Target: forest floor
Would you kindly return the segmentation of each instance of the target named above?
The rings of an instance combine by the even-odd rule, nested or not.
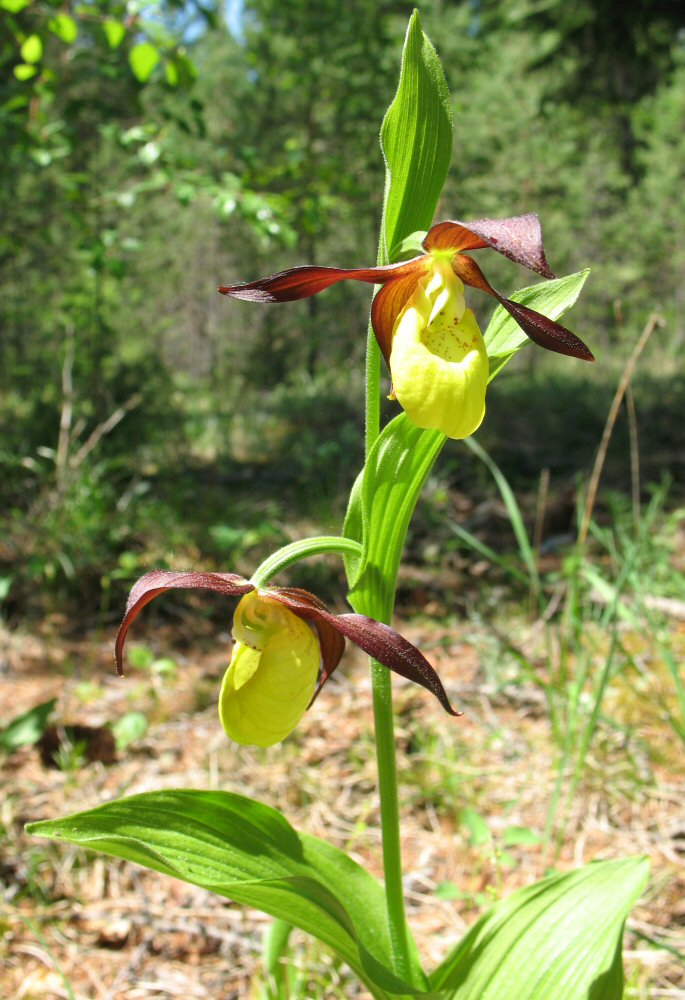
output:
[[[58,766],[49,758],[62,734],[59,727],[40,745],[21,748],[6,756],[0,778],[2,914],[0,918],[0,995],[18,999],[137,1000],[159,996],[224,1000],[252,995],[267,918],[193,887],[129,865],[25,835],[23,824],[88,808],[119,796],[171,787],[223,789],[253,796],[282,810],[292,825],[342,847],[377,876],[382,875],[370,683],[363,657],[348,646],[344,664],[288,741],[265,752],[227,743],[217,720],[215,702],[230,637],[205,620],[157,625],[141,619],[129,645],[161,657],[119,679],[113,674],[111,634],[69,639],[67,623],[56,616],[32,632],[2,632],[2,713],[6,720],[54,696],[59,725],[85,724],[94,730],[80,747],[61,746]],[[543,876],[552,865],[562,871],[596,859],[648,854],[652,864],[649,887],[629,918],[625,939],[626,997],[685,998],[685,751],[658,711],[667,679],[655,660],[648,685],[621,675],[609,690],[604,714],[625,723],[620,730],[602,724],[564,822],[557,808],[558,853],[541,839],[553,800],[558,754],[540,688],[496,671],[492,634],[482,623],[431,618],[425,613],[398,624],[432,661],[464,717],[449,719],[425,691],[402,681],[395,682],[403,848],[409,918],[426,968],[433,968],[490,902]],[[301,997],[365,997],[350,975],[319,946],[295,934],[292,960],[304,970]],[[133,710],[144,714],[148,730],[123,750],[116,750],[106,727]],[[534,650],[536,627],[523,616],[508,622],[520,645]],[[675,652],[685,653],[685,621],[671,622]]]

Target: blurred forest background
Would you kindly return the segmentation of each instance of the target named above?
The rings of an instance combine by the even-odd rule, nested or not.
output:
[[[0,470],[0,595],[5,618],[16,623],[67,606],[80,622],[117,618],[128,583],[150,566],[223,568],[249,573],[263,553],[313,527],[338,530],[348,488],[361,463],[362,380],[369,289],[343,285],[307,302],[265,309],[227,301],[216,293],[218,283],[248,280],[301,262],[361,267],[375,261],[384,174],[378,143],[379,124],[396,88],[399,54],[411,3],[371,0],[246,0],[220,8],[189,2],[0,0]],[[643,356],[634,384],[643,500],[656,483],[666,509],[677,509],[683,489],[682,419],[685,385],[681,360],[685,338],[685,16],[680,0],[563,3],[428,0],[420,7],[425,28],[438,47],[455,104],[454,159],[438,216],[468,218],[539,212],[552,268],[559,274],[592,267],[585,294],[567,321],[598,355],[594,368],[528,348],[497,382],[479,438],[519,490],[534,492],[542,469],[549,469],[552,496],[568,497],[592,462],[620,372],[651,313],[664,318]],[[485,474],[462,445],[448,448],[421,515],[433,527],[449,489],[486,490]],[[627,421],[618,420],[604,482],[620,496],[631,488]],[[508,261],[488,261],[488,276],[505,294],[531,281]],[[472,304],[486,322],[488,305],[474,292]],[[573,518],[572,510],[548,530],[565,530]]]

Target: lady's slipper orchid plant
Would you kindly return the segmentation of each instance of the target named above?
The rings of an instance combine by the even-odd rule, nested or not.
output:
[[[590,361],[595,359],[585,344],[564,326],[525,306],[504,297],[489,284],[476,261],[464,251],[490,248],[546,278],[554,278],[546,259],[538,215],[527,214],[516,217],[465,222],[445,221],[432,226],[422,243],[425,253],[406,262],[370,268],[350,269],[304,265],[244,284],[219,286],[219,291],[227,296],[255,302],[282,302],[309,297],[338,282],[347,279],[382,285],[373,301],[371,317],[375,335],[393,380],[392,394],[418,427],[437,429],[456,440],[473,434],[483,419],[489,368],[485,343],[473,313],[464,303],[464,284],[481,290],[497,299],[534,343],[551,351]]]
[[[299,267],[246,284],[220,287],[227,296],[266,303],[313,296],[336,282],[351,279],[378,285],[370,314],[379,347],[367,337],[364,466],[353,486],[342,533],[295,540],[267,556],[249,579],[233,573],[152,571],[134,583],[116,641],[117,671],[122,674],[124,647],[131,624],[150,601],[168,590],[198,588],[235,598],[232,650],[219,694],[219,715],[226,734],[237,743],[267,747],[287,737],[341,661],[346,638],[393,671],[433,692],[447,713],[455,715],[438,675],[417,648],[388,626],[360,613],[335,614],[304,589],[266,585],[280,572],[311,556],[327,553],[343,556],[350,597],[357,609],[390,621],[406,534],[425,481],[448,436],[459,439],[472,433],[483,420],[487,382],[524,340],[510,323],[483,336],[463,297],[465,284],[492,295],[536,344],[559,353],[592,361],[590,350],[562,325],[494,291],[469,253],[489,248],[547,278],[553,277],[546,260],[538,216],[438,223],[427,232],[409,234],[409,227],[428,225],[447,173],[452,139],[452,103],[440,62],[415,10],[409,22],[397,92],[380,128],[386,174],[380,247],[402,241],[391,265],[359,269]],[[174,789],[146,792],[57,820],[31,824],[30,831],[129,860],[271,914],[277,921],[265,937],[263,962],[249,992],[282,998],[288,993],[290,925],[316,937],[356,974],[367,997],[467,997],[483,1000],[519,1000],[523,997],[618,1000],[624,992],[619,946],[627,913],[646,883],[646,859],[599,862],[577,872],[554,875],[493,905],[430,974],[422,968],[405,912],[406,883],[402,871],[401,803],[390,674],[376,663],[370,671],[378,788],[367,806],[379,818],[383,883],[335,845],[295,830],[280,811],[245,796],[222,790]],[[534,292],[527,301],[545,301],[555,311],[572,302],[582,286],[583,274]],[[380,427],[380,352],[389,366],[394,394],[407,413]],[[553,799],[549,834],[560,849],[565,826],[556,825]],[[566,792],[567,807],[573,798],[577,769]]]
[[[117,672],[123,674],[123,650],[129,627],[145,605],[168,589],[205,589],[240,599],[234,615],[232,634],[236,641],[221,689],[218,712],[224,729],[230,739],[245,745],[270,746],[284,739],[295,728],[341,660],[346,638],[394,672],[430,690],[449,714],[459,716],[450,704],[439,677],[420,651],[393,629],[366,616],[354,613],[334,614],[313,595],[299,588],[270,587],[260,588],[237,574],[225,573],[153,571],[140,578],[132,587],[115,645]]]

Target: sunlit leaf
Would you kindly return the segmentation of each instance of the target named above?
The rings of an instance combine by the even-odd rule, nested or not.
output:
[[[541,844],[543,839],[540,835],[528,827],[512,826],[506,829],[502,836],[502,842],[505,847],[522,846],[535,846]]]
[[[35,148],[30,151],[30,157],[35,163],[42,167],[48,167],[53,161],[53,155],[49,150]]]
[[[22,57],[25,63],[32,64],[36,64],[42,59],[43,51],[43,44],[40,36],[36,34],[32,34],[27,37],[21,46],[20,51]]]
[[[49,718],[54,710],[57,700],[53,698],[37,705],[11,720],[7,725],[0,729],[0,746],[10,751],[22,746],[35,744],[42,736],[47,726]]]
[[[64,13],[59,13],[49,20],[48,25],[49,30],[57,37],[66,44],[70,44],[74,42],[78,36],[78,28],[76,23],[72,17]]]
[[[18,13],[29,5],[30,0],[0,0],[0,8],[14,14]]]
[[[482,846],[491,842],[492,836],[487,822],[482,815],[470,808],[466,807],[460,811],[460,822],[466,828],[471,846],[476,847]]]
[[[172,87],[177,87],[179,83],[179,75],[177,66],[175,62],[171,60],[165,60],[164,71],[165,69],[165,77],[168,84]]]
[[[148,728],[148,721],[145,715],[138,711],[132,711],[126,713],[114,722],[111,728],[115,739],[117,750],[123,750],[131,744],[145,736]]]
[[[469,931],[431,977],[431,987],[450,1000],[608,1000],[621,1000],[623,989],[621,946],[624,923],[631,908],[645,887],[649,865],[645,858],[595,863],[568,874],[555,875],[515,893],[494,905]]]
[[[382,885],[341,851],[316,838],[297,832],[275,809],[231,793],[188,790],[166,790],[113,801],[95,809],[56,820],[30,824],[28,832],[75,844],[134,862],[201,887],[284,920],[314,935],[347,962],[378,999],[396,993],[427,996],[425,991],[411,987],[391,972],[391,947],[387,923],[385,896]]]
[[[103,29],[110,49],[114,50],[121,44],[126,34],[126,28],[120,22],[110,19],[105,19],[102,24]]]
[[[159,50],[155,46],[148,42],[143,42],[134,46],[129,53],[129,61],[133,74],[139,82],[144,83],[149,79],[159,62],[160,58]]]
[[[198,75],[197,69],[193,61],[182,51],[178,51],[175,55],[174,59],[179,77],[179,83],[184,86],[188,86],[192,81],[196,79]]]
[[[25,81],[35,76],[38,72],[36,66],[31,65],[25,64],[20,64],[14,67],[13,72],[17,80],[21,81]]]

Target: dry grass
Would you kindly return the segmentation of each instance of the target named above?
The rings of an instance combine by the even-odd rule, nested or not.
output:
[[[180,656],[175,677],[133,672],[123,681],[113,676],[110,641],[57,646],[47,638],[14,635],[0,635],[4,648],[3,713],[7,719],[55,694],[60,722],[105,724],[134,708],[144,711],[151,723],[147,735],[110,765],[97,761],[65,771],[45,767],[36,748],[19,749],[3,763],[1,818],[5,833],[0,855],[3,896],[0,995],[26,1000],[75,996],[79,1000],[137,1000],[161,996],[220,1000],[248,996],[267,919],[179,882],[120,863],[25,836],[23,823],[87,808],[117,796],[166,787],[220,788],[251,795],[280,808],[295,826],[335,843],[378,876],[380,872],[378,806],[371,729],[371,690],[363,659],[348,651],[345,669],[326,689],[297,732],[286,743],[267,751],[251,751],[225,742],[212,702],[224,662],[227,635],[190,661]],[[465,713],[460,721],[447,718],[423,690],[396,683],[404,854],[409,918],[427,967],[434,966],[489,901],[543,876],[551,856],[540,844],[504,848],[505,829],[516,825],[542,832],[554,784],[556,752],[543,706],[532,688],[495,689],[484,671],[485,635],[473,630],[459,638],[430,620],[404,630],[424,648]],[[629,920],[625,950],[630,997],[685,997],[685,972],[674,951],[685,952],[683,888],[685,884],[685,755],[655,710],[665,677],[653,661],[654,691],[643,678],[637,692],[625,680],[610,692],[611,715],[631,723],[629,746],[610,729],[601,730],[575,802],[558,864],[563,869],[596,859],[647,853],[652,861],[651,885]],[[308,970],[307,997],[360,997],[364,994],[318,945],[296,937],[296,961]],[[493,836],[490,845],[472,846],[459,812],[466,806],[487,819]],[[175,634],[158,630],[146,640],[165,655],[174,648]],[[447,882],[456,887],[459,899],[436,898],[435,889]],[[685,646],[685,630],[677,637],[681,652]]]

